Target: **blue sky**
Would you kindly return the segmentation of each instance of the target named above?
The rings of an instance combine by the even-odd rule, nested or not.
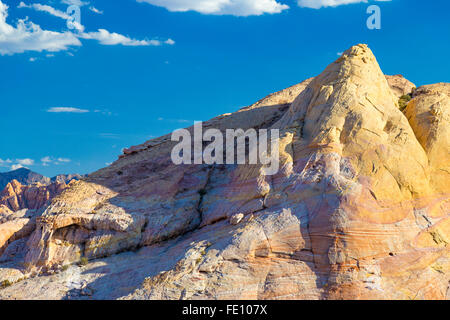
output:
[[[418,85],[449,81],[450,69],[450,3],[443,0],[426,1],[412,0],[373,1],[343,0],[85,0],[22,1],[0,0],[0,97],[1,101],[0,172],[23,166],[49,176],[61,173],[90,173],[117,159],[121,149],[190,125],[194,120],[206,120],[223,113],[232,112],[265,96],[318,74],[344,50],[357,43],[367,43],[375,53],[385,74],[402,74]],[[373,4],[381,7],[381,30],[369,30],[366,25],[368,7]],[[73,29],[68,28],[66,11],[71,2],[80,5],[81,20]]]

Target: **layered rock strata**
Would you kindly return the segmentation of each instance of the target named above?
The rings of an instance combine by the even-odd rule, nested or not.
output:
[[[161,299],[448,299],[450,223],[449,114],[449,84],[439,84],[417,88],[401,76],[385,77],[370,49],[364,45],[357,45],[348,50],[318,76],[275,94],[235,113],[222,115],[203,124],[205,128],[280,129],[280,171],[275,176],[264,176],[260,165],[174,165],[169,157],[175,143],[165,136],[128,149],[115,163],[90,175],[85,181],[76,182],[57,196],[36,220],[36,227],[26,242],[9,241],[8,250],[22,252],[19,259],[25,267],[19,271],[24,275],[52,273],[19,282],[0,291],[1,298],[84,298],[87,291],[92,298]],[[399,96],[413,92],[413,97],[402,114],[398,105]],[[2,277],[15,280],[19,268],[8,264]],[[74,262],[84,262],[82,267],[61,268]]]

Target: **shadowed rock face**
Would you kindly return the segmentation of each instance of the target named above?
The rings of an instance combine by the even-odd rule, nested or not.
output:
[[[36,217],[44,210],[40,210],[50,203],[51,199],[60,194],[67,186],[65,182],[55,182],[48,185],[42,185],[38,183],[30,185],[22,185],[16,180],[12,180],[0,194],[0,253],[3,253],[4,249],[13,241],[27,237],[34,231]]]
[[[119,160],[110,166],[92,174],[84,181],[75,182],[59,196],[38,216],[31,236],[11,241],[1,259],[0,278],[13,282],[21,277],[46,272],[54,275],[38,276],[17,283],[0,291],[0,298],[82,298],[89,294],[93,298],[158,299],[448,299],[450,222],[449,217],[449,140],[449,84],[440,84],[418,88],[403,115],[397,104],[399,96],[413,91],[414,85],[401,76],[385,77],[370,49],[364,45],[357,45],[348,50],[319,76],[277,93],[235,113],[223,115],[204,123],[204,127],[222,130],[235,128],[280,129],[280,172],[274,176],[264,176],[259,165],[173,165],[169,157],[175,143],[165,136],[126,150]],[[80,261],[83,257],[90,260],[84,267],[74,266],[52,274],[64,265]]]

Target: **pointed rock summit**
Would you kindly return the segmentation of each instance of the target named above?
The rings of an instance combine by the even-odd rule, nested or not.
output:
[[[261,165],[174,165],[169,157],[175,144],[168,135],[125,150],[115,163],[90,175],[87,179],[73,183],[38,215],[32,233],[5,240],[7,244],[0,259],[8,267],[0,268],[0,280],[13,283],[25,276],[31,279],[0,290],[0,298],[36,298],[59,299],[73,296],[74,288],[68,285],[76,267],[68,265],[83,264],[79,281],[87,284],[94,299],[439,299],[449,299],[450,261],[448,245],[450,241],[450,200],[448,156],[450,149],[449,125],[450,96],[449,83],[417,88],[401,76],[384,76],[370,48],[358,44],[348,50],[318,76],[276,93],[234,113],[224,114],[202,124],[205,129],[280,129],[280,171],[272,176],[264,176]],[[413,98],[403,111],[398,102],[407,95]],[[50,274],[51,281],[42,282],[42,274]]]

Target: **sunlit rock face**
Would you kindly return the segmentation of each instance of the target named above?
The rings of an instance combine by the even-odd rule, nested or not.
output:
[[[44,185],[44,184],[37,183],[29,185],[23,185],[16,180],[13,180],[7,184],[3,191],[0,192],[0,204],[1,208],[0,215],[2,211],[16,211],[24,209],[32,209],[36,210],[41,208],[48,204],[48,202],[63,191],[67,186],[65,182],[55,182]]]
[[[31,234],[10,241],[0,260],[0,280],[16,281],[21,277],[32,277],[0,290],[0,298],[23,298],[170,299],[448,299],[450,222],[449,114],[450,84],[439,84],[417,88],[401,76],[385,77],[371,51],[366,45],[358,45],[351,48],[316,77],[272,95],[234,113],[222,115],[204,123],[204,128],[216,128],[222,131],[233,128],[280,129],[280,170],[275,176],[264,176],[260,165],[174,165],[170,158],[173,143],[167,135],[127,149],[115,163],[70,186],[37,216]],[[403,113],[399,110],[398,99],[407,93],[413,96]]]

